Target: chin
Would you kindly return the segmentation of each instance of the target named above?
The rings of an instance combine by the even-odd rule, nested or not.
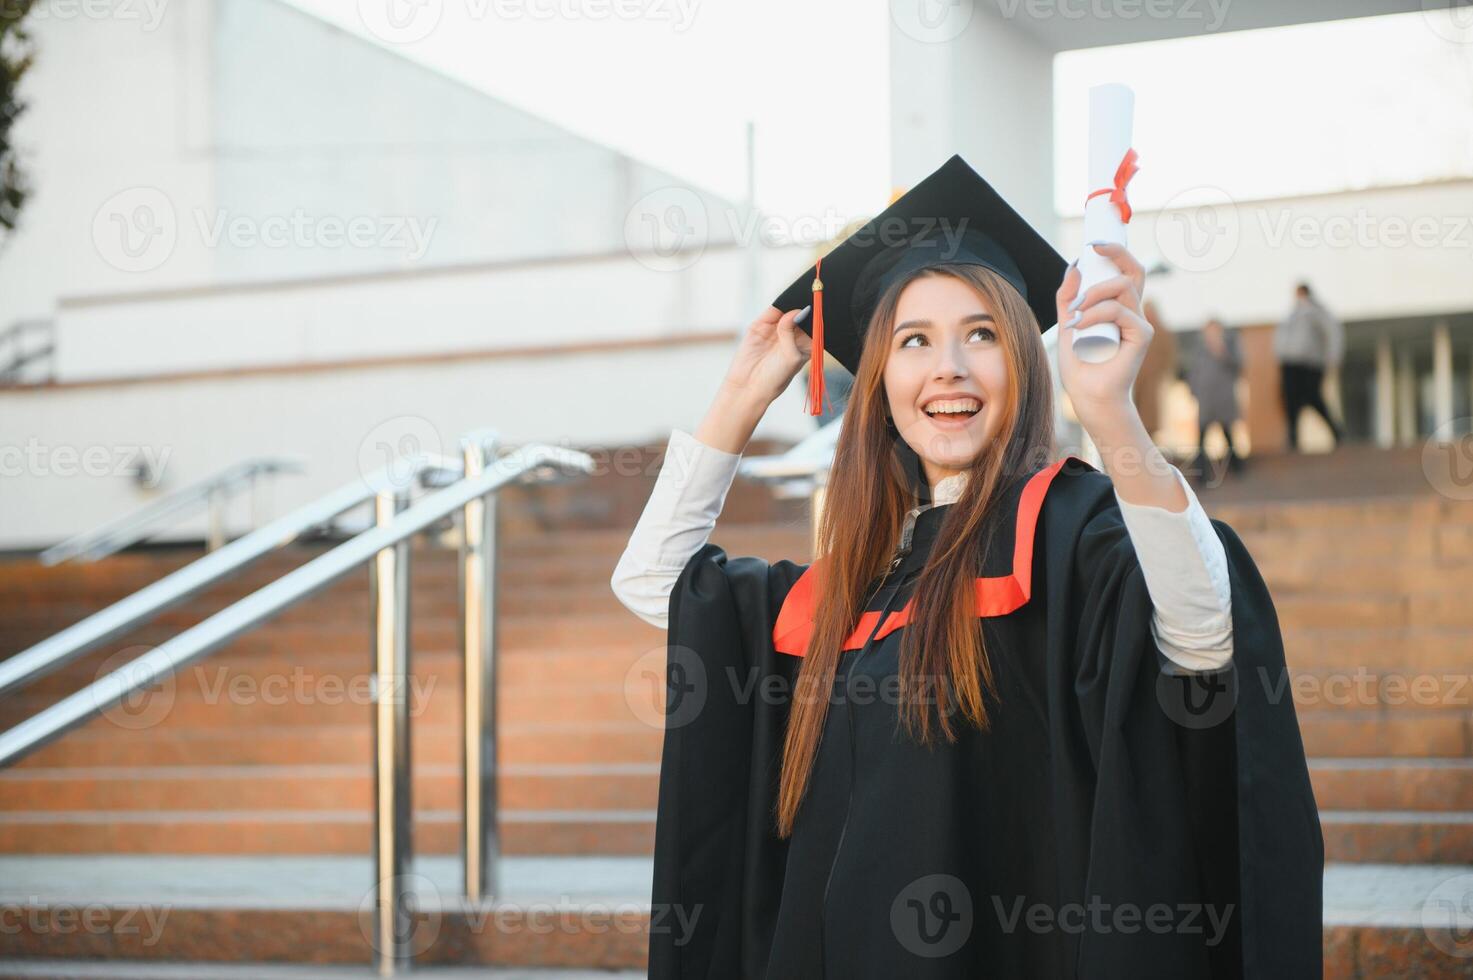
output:
[[[970,465],[987,445],[987,439],[979,434],[963,432],[933,434],[927,440],[926,451],[917,453],[935,465],[956,469],[964,468]]]

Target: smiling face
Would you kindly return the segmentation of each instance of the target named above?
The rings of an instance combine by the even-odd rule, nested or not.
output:
[[[900,295],[882,380],[890,412],[901,435],[922,460],[929,485],[966,469],[1001,431],[1009,386],[1007,359],[1001,340],[1002,332],[983,296],[967,283],[951,275],[924,275],[908,283]]]

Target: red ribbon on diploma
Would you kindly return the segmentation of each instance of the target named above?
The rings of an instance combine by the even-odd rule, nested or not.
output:
[[[1110,198],[1118,207],[1123,223],[1129,223],[1132,213],[1126,194],[1126,185],[1139,169],[1136,163],[1137,155],[1135,150],[1132,148],[1127,150],[1115,174],[1112,187],[1095,190],[1087,196],[1086,203],[1091,199],[1102,194],[1109,194]]]

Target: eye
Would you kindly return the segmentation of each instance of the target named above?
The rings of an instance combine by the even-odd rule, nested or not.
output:
[[[996,333],[991,327],[980,326],[972,329],[969,333],[968,338],[978,334],[984,335],[982,340],[996,340]],[[902,348],[910,346],[910,340],[919,339],[925,343],[926,338],[923,332],[912,332],[903,336],[898,343],[898,347]]]

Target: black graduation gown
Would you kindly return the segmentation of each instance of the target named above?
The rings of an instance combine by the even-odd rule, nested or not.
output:
[[[1150,598],[1108,477],[1075,456],[1008,488],[983,574],[1027,582],[1013,611],[981,618],[999,694],[986,700],[994,728],[980,733],[958,715],[959,740],[924,749],[900,728],[894,684],[903,627],[844,652],[811,780],[789,841],[777,838],[773,816],[789,698],[801,661],[791,627],[804,616],[803,564],[729,556],[710,543],[689,559],[670,597],[667,673],[668,696],[656,826],[649,965],[651,978],[1276,977],[1320,977],[1323,843],[1271,597],[1251,557],[1228,524],[1212,521],[1228,555],[1235,656],[1226,670],[1178,677],[1153,642]],[[910,554],[882,582],[861,625],[865,635],[905,603],[948,509],[944,504],[919,513]]]

